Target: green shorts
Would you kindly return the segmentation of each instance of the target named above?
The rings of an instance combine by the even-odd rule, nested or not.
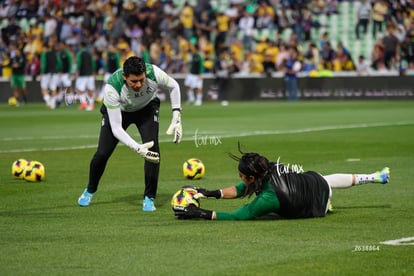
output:
[[[11,87],[14,88],[26,88],[25,75],[12,75],[11,78]]]

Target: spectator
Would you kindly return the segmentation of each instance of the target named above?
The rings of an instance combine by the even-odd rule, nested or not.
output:
[[[222,12],[218,12],[216,16],[217,28],[217,35],[215,41],[215,50],[217,53],[220,48],[221,50],[222,45],[226,45],[227,36],[230,26],[230,17],[229,17]]]
[[[371,56],[371,67],[375,70],[379,70],[380,66],[383,66],[384,64],[384,47],[383,43],[381,39],[377,39],[377,41],[374,46],[373,49]]]
[[[335,14],[338,14],[338,0],[327,0],[326,7],[326,12],[328,16]]]
[[[274,59],[272,59],[272,55],[270,53],[266,53],[264,56],[263,67],[265,76],[268,78],[271,78],[273,73],[276,71],[276,65]]]
[[[290,15],[290,14],[288,15],[287,11],[284,9],[282,9],[277,15],[277,23],[278,33],[281,35],[283,35],[285,29],[289,29],[292,24],[293,24],[293,20]]]
[[[58,29],[58,35],[59,41],[64,41],[70,37],[72,32],[72,24],[69,19],[70,18],[64,17],[60,19],[60,23]]]
[[[332,47],[330,42],[326,42],[324,45],[324,46],[320,53],[322,60],[323,58],[324,64],[324,69],[333,70],[333,61],[335,56],[335,52]]]
[[[311,43],[308,45],[308,49],[304,55],[304,66],[303,71],[309,72],[313,70],[317,70],[320,60],[320,55],[315,43]]]
[[[25,45],[23,49],[23,52],[26,56],[27,61],[30,63],[31,63],[32,59],[35,55],[39,55],[42,53],[43,49],[43,43],[41,38],[40,35],[32,35],[30,36],[29,36]]]
[[[414,41],[408,36],[407,35],[403,43],[401,43],[400,48],[401,61],[408,65],[406,67],[410,69],[414,69]]]
[[[5,80],[9,80],[10,79],[12,74],[11,61],[10,53],[7,49],[7,51],[2,52],[0,58],[1,73],[1,77],[7,79]]]
[[[9,23],[6,27],[1,29],[2,33],[2,39],[7,46],[10,46],[11,42],[17,41],[18,37],[19,38],[22,31],[21,27],[18,24],[15,18],[13,17],[9,17]]]
[[[298,98],[298,84],[297,82],[298,74],[301,69],[301,64],[298,58],[298,53],[297,49],[293,47],[289,47],[288,52],[289,50],[289,56],[287,60],[285,61],[283,70],[285,74],[285,83],[286,93],[289,101],[296,101]]]
[[[184,30],[183,34],[186,39],[191,39],[193,35],[194,19],[194,11],[192,6],[186,1],[181,11],[180,16],[179,18]]]
[[[255,21],[253,16],[247,10],[243,10],[243,12],[242,16],[239,20],[238,25],[238,30],[240,31],[242,38],[243,46],[245,50],[252,50],[254,39],[254,29]]]
[[[38,77],[40,73],[41,67],[40,57],[39,54],[35,54],[31,60],[29,64],[28,72],[31,77],[32,75],[32,81],[35,81],[37,77]]]
[[[360,38],[360,27],[362,27],[362,32],[363,30],[364,35],[366,35],[368,29],[368,25],[370,20],[372,7],[371,8],[371,3],[367,0],[360,0],[360,1],[356,7],[357,13],[356,11],[357,17],[357,23],[355,29],[356,39],[359,40]]]
[[[285,62],[289,57],[289,52],[287,47],[285,43],[281,43],[279,49],[280,47],[279,52],[276,58],[276,66],[278,70],[282,70]]]
[[[376,0],[373,7],[373,17],[372,15],[373,21],[373,38],[376,39],[377,35],[377,31],[382,32],[386,19],[386,15],[388,14],[388,6],[385,0]]]
[[[274,28],[275,12],[272,6],[268,4],[266,0],[261,0],[260,2],[259,0],[259,5],[256,10],[255,13],[256,20],[255,25],[258,30],[269,29],[269,30],[273,30]]]
[[[201,12],[199,19],[195,21],[195,24],[197,37],[204,36],[210,40],[213,38],[214,31],[216,26],[215,23],[210,16],[209,11],[205,10]]]
[[[51,37],[56,35],[57,33],[57,19],[50,14],[48,12],[45,16],[44,20],[43,33],[43,41],[45,45],[47,45],[49,40]]]
[[[362,55],[360,55],[357,60],[356,64],[355,64],[358,75],[364,76],[369,74],[369,65],[366,61],[365,57]]]
[[[303,39],[305,42],[310,41],[312,37],[311,34],[313,23],[313,19],[311,11],[306,7],[303,10]]]
[[[387,26],[387,34],[382,38],[382,42],[384,47],[384,61],[385,65],[389,70],[395,67],[394,66],[395,59],[399,49],[399,42],[397,38],[394,34],[394,30],[395,30],[394,26],[391,24]]]

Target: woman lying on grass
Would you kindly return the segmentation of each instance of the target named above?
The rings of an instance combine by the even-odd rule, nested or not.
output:
[[[255,195],[257,196],[249,203],[232,212],[221,212],[202,209],[193,204],[184,207],[173,206],[175,216],[181,219],[203,218],[210,220],[249,220],[276,213],[278,215],[285,218],[301,218],[324,217],[329,210],[332,193],[332,189],[339,188],[347,188],[357,185],[372,183],[384,184],[388,183],[390,171],[388,167],[371,174],[344,174],[340,173],[328,175],[322,175],[313,171],[304,172],[300,170],[294,170],[277,162],[271,162],[265,157],[257,153],[242,153],[239,145],[240,157],[230,154],[233,159],[238,161],[238,171],[242,182],[237,185],[217,190],[209,190],[199,187],[186,187],[196,191],[195,199],[204,198],[231,199]]]

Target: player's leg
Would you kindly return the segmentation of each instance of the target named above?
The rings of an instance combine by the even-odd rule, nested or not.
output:
[[[79,109],[83,110],[87,107],[88,103],[87,102],[87,98],[85,94],[86,88],[86,81],[87,81],[85,76],[79,76],[76,78],[75,85],[76,93],[77,93],[79,101],[80,104]]]
[[[143,109],[139,111],[139,116],[135,116],[137,117],[136,124],[140,133],[142,139],[142,143],[153,141],[155,145],[148,150],[160,153],[159,146],[158,136],[159,132],[159,109],[160,103],[159,99],[154,99],[148,106]],[[144,198],[143,207],[143,211],[154,211],[155,207],[153,201],[156,197],[158,182],[160,164],[146,161],[144,162],[145,182]]]
[[[17,78],[18,79],[16,75],[12,75],[11,80],[11,86],[13,90],[13,95],[16,99],[17,103],[16,105],[18,106],[20,101],[19,96],[19,89],[18,82]]]
[[[199,106],[202,104],[203,96],[203,92],[202,88],[203,82],[201,75],[197,76],[198,75],[194,75],[194,83],[193,85],[196,92],[196,100],[195,105]]]
[[[56,103],[57,99],[56,98],[57,94],[58,76],[57,74],[51,74],[51,77],[49,83],[49,88],[51,93],[50,94],[50,100],[49,102],[51,110],[56,108]]]
[[[87,111],[91,111],[94,109],[95,95],[95,78],[92,76],[88,76],[87,79],[87,92],[88,90],[87,98],[88,104],[86,108]]]
[[[187,103],[190,104],[194,102],[195,100],[194,92],[192,86],[191,79],[191,75],[187,75],[187,76],[184,81],[184,84],[187,96]]]
[[[41,77],[40,83],[41,91],[43,98],[44,101],[47,107],[50,107],[50,97],[48,87],[49,82],[51,77],[50,78],[50,74],[43,74]]]
[[[369,174],[335,174],[327,175],[323,176],[328,183],[332,188],[348,188],[357,185],[372,183],[386,184],[389,180],[390,168],[386,167],[379,171]]]
[[[99,138],[98,147],[95,153],[90,162],[89,175],[89,181],[87,187],[79,198],[78,202],[80,206],[88,206],[98,188],[99,182],[104,172],[107,162],[112,154],[118,142],[118,141],[113,134],[109,122],[108,116],[106,112],[106,108],[103,106],[101,110],[103,114],[101,128]]]
[[[60,75],[60,83],[62,87],[62,95],[64,98],[65,104],[69,107],[73,104],[74,100],[74,95],[72,92],[72,84],[70,79],[69,74],[65,73]]]
[[[23,101],[24,104],[27,104],[28,100],[27,99],[27,91],[25,78],[23,75],[22,83],[23,81],[21,89]]]

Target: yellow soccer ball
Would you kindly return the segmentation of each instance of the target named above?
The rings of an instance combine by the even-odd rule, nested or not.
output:
[[[26,167],[29,163],[29,161],[23,158],[20,158],[13,162],[11,169],[12,175],[14,177],[19,179],[23,179],[24,177],[24,171]]]
[[[183,165],[183,174],[184,178],[192,180],[201,179],[205,174],[205,167],[203,163],[200,159],[195,158],[191,158],[187,160],[186,160]]]
[[[41,162],[37,161],[30,161],[23,173],[24,177],[25,180],[31,182],[39,182],[44,180],[46,172],[45,171],[45,167]]]
[[[17,98],[13,96],[9,98],[8,101],[8,105],[11,106],[16,106],[18,103],[17,99],[15,99]]]
[[[183,187],[174,194],[171,200],[171,207],[175,210],[186,207],[191,204],[193,204],[198,207],[200,207],[200,203],[199,200],[194,198],[194,196],[197,192],[194,190],[189,188],[185,188]]]

